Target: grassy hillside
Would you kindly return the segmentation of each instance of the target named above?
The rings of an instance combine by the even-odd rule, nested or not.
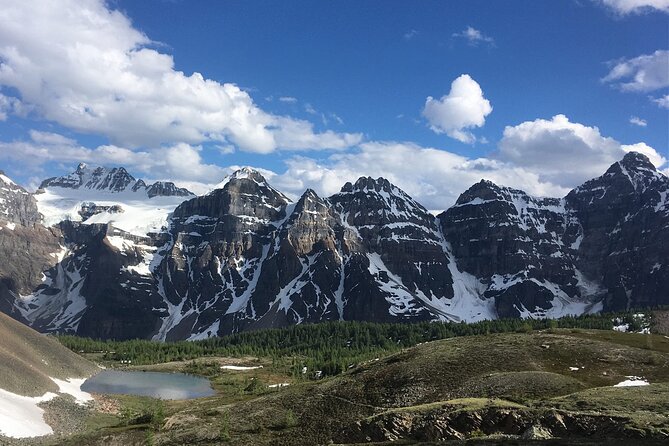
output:
[[[409,324],[330,323],[256,332],[197,342],[155,343],[148,341],[109,342],[71,337],[60,337],[70,348],[115,367],[200,374],[210,378],[217,395],[196,400],[160,402],[149,398],[106,396],[96,403],[95,408],[82,417],[83,426],[78,435],[47,440],[38,444],[81,445],[121,444],[128,445],[243,445],[386,444],[431,444],[447,440],[492,441],[484,444],[535,444],[529,438],[557,437],[584,445],[620,441],[624,444],[640,444],[641,440],[665,441],[669,436],[669,337],[657,334],[621,333],[613,330],[612,315],[598,315],[554,321],[491,321],[474,324]],[[634,375],[652,383],[643,387],[612,387]],[[335,375],[316,380],[315,369],[330,364]],[[636,331],[646,325],[630,314],[621,316]],[[221,369],[226,365],[264,367],[242,371]],[[276,387],[280,383],[291,383],[286,387]],[[308,364],[308,374],[300,372]]]
[[[57,392],[59,387],[49,377],[60,379],[86,376],[96,371],[97,367],[92,363],[64,347],[54,338],[40,334],[28,327],[0,312],[0,388],[16,394],[31,396],[39,396],[48,391]]]
[[[669,422],[666,417],[669,398],[669,339],[662,336],[620,333],[592,330],[551,330],[546,332],[497,334],[462,337],[426,343],[361,365],[340,376],[318,382],[306,382],[232,405],[222,398],[172,403],[166,423],[153,436],[155,444],[199,444],[272,445],[347,444],[398,439],[417,441],[482,437],[493,434],[521,434],[535,425],[557,436],[642,439],[669,436]],[[610,387],[633,375],[647,378],[651,386],[627,388]]]

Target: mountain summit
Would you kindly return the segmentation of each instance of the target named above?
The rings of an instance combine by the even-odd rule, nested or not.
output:
[[[53,188],[83,189],[113,193],[134,192],[145,193],[150,198],[157,196],[190,196],[195,195],[186,189],[177,187],[174,183],[159,181],[147,186],[144,180],[137,180],[123,167],[106,168],[97,166],[92,168],[85,163],[80,163],[74,172],[63,176],[48,178],[41,183],[40,189]]]

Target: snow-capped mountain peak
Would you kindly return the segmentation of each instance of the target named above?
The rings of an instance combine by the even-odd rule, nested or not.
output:
[[[235,180],[250,180],[262,185],[269,185],[262,173],[255,169],[249,166],[245,166],[236,170],[232,173],[226,176],[222,181],[215,185],[212,190],[223,189],[230,181]]]
[[[123,167],[115,167],[109,168],[98,166],[90,166],[85,163],[80,163],[74,172],[62,176],[49,178],[41,182],[40,189],[63,188],[63,189],[86,190],[116,194],[125,193],[132,194],[136,193],[146,195],[150,198],[157,196],[190,196],[195,195],[184,188],[177,187],[174,183],[161,181],[150,184],[141,179],[137,179]]]

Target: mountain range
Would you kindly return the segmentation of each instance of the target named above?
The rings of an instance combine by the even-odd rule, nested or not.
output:
[[[584,183],[562,198],[541,198],[484,180],[464,191],[453,206],[436,216],[386,179],[365,177],[344,185],[339,193],[325,198],[308,189],[295,202],[269,184],[259,172],[246,167],[234,173],[205,195],[197,196],[166,181],[148,185],[121,168],[106,169],[81,165],[71,174],[46,180],[33,195],[0,174],[0,254],[6,261],[0,264],[0,310],[42,332],[65,332],[100,338],[151,338],[159,340],[198,339],[241,331],[331,320],[407,321],[473,321],[506,317],[538,318],[669,305],[669,180],[642,154],[630,152],[601,176]]]

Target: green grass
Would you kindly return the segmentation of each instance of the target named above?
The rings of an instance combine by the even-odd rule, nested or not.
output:
[[[318,382],[298,383],[280,392],[262,395],[231,405],[213,398],[205,402],[196,401],[184,406],[177,416],[189,420],[170,430],[157,433],[159,444],[177,445],[187,441],[215,444],[211,439],[221,427],[213,421],[225,416],[227,421],[226,436],[236,445],[263,445],[324,444],[338,436],[341,430],[361,420],[378,419],[379,414],[390,413],[430,417],[432,413],[475,412],[486,408],[517,411],[528,416],[540,417],[558,410],[577,414],[587,412],[610,415],[628,420],[628,430],[647,429],[652,433],[663,429],[661,422],[669,399],[668,384],[650,386],[639,392],[628,389],[606,387],[623,380],[626,375],[642,375],[652,382],[669,383],[669,368],[664,365],[669,358],[665,351],[649,349],[639,344],[635,335],[619,334],[609,337],[607,332],[555,330],[551,332],[513,333],[463,337],[427,343],[358,366],[343,375]],[[289,411],[294,415],[295,425],[284,422]],[[580,402],[592,397],[593,407],[585,407]],[[188,427],[192,422],[199,426],[196,431]],[[568,367],[577,365],[580,370],[573,372]]]
[[[305,379],[293,369],[307,360],[296,350],[279,361],[269,355],[239,354],[236,359],[210,355],[200,358],[153,365],[131,366],[135,369],[194,373],[210,378],[217,395],[194,400],[164,402],[161,417],[155,417],[156,400],[134,397],[118,397],[127,413],[154,414],[143,422],[141,417],[91,417],[87,433],[69,444],[94,444],[94,440],[109,437],[127,444],[133,441],[162,445],[203,444],[232,444],[242,446],[325,444],[343,438],[341,434],[359,423],[390,423],[395,417],[415,419],[418,424],[445,417],[458,416],[465,418],[511,413],[538,423],[557,414],[573,425],[580,423],[597,433],[598,423],[604,423],[602,432],[615,432],[637,438],[657,438],[669,431],[669,341],[662,336],[619,333],[608,330],[551,327],[541,330],[533,328],[528,330],[451,337],[410,347],[390,347],[386,350],[368,349],[346,372],[320,380]],[[612,388],[629,375],[642,376],[654,384],[645,387]],[[244,372],[222,371],[219,365],[234,362],[239,364],[264,366],[260,369]],[[492,428],[473,425],[465,436],[486,439]],[[291,381],[291,386],[277,390],[268,389],[265,384]],[[300,337],[315,333],[313,327],[292,333]],[[382,345],[381,341],[359,341],[358,346]],[[343,340],[345,331],[335,335],[335,343]],[[346,329],[359,330],[354,324]],[[309,341],[301,340],[304,349]]]

